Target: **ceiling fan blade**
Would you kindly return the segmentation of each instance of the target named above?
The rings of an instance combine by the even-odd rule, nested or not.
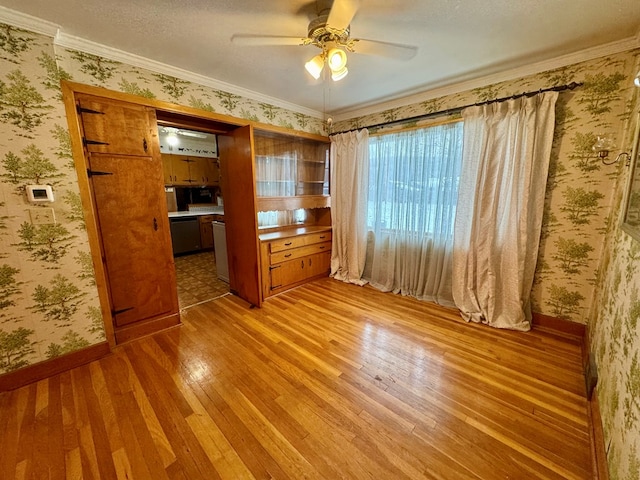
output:
[[[361,0],[334,0],[333,6],[331,8],[327,21],[327,25],[338,30],[343,30],[347,29],[359,7],[360,7]]]
[[[291,46],[304,45],[306,39],[302,37],[273,36],[265,35],[239,34],[234,34],[231,38],[231,42],[234,44],[244,46]]]
[[[354,39],[354,44],[353,49],[354,53],[369,55],[373,55],[399,59],[402,60],[408,60],[412,58],[417,54],[418,47],[409,45],[389,43],[377,41],[361,39]]]

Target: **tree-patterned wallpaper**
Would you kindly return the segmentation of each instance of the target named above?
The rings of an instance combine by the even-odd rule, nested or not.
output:
[[[0,375],[104,340],[104,333],[60,89],[61,78],[312,133],[324,133],[321,120],[240,96],[92,55],[55,46],[52,38],[0,23]],[[590,325],[600,376],[599,389],[612,479],[637,479],[640,468],[640,370],[639,361],[640,275],[636,264],[640,256],[640,245],[618,229],[617,219],[626,170],[622,165],[602,166],[592,149],[598,134],[611,134],[620,150],[629,148],[630,117],[637,99],[631,80],[637,71],[639,52],[634,50],[514,80],[334,124],[334,131],[351,129],[575,81],[585,83],[580,88],[560,94],[556,110],[556,128],[547,193],[546,210],[533,297],[534,311]],[[33,206],[26,201],[25,186],[32,184],[53,185],[55,203]],[[53,206],[56,223],[31,222],[43,212]]]
[[[61,355],[105,340],[103,326],[72,156],[65,112],[61,101],[60,80],[65,74],[57,71],[52,39],[0,24],[0,154],[0,374],[13,371],[36,362]],[[27,202],[26,185],[52,185],[55,199],[53,203],[34,205]],[[53,208],[54,223],[49,217]]]
[[[602,410],[611,479],[637,480],[640,476],[640,244],[633,240],[619,228],[620,209],[629,170],[623,163],[607,166],[602,164],[593,149],[599,135],[609,135],[616,145],[611,154],[631,150],[636,113],[640,107],[640,89],[634,88],[633,79],[640,68],[640,51],[638,49],[518,79],[336,123],[333,130],[337,132],[417,116],[483,101],[575,82],[584,83],[581,87],[560,93],[556,109],[556,124],[547,189],[543,230],[532,297],[533,311],[589,325],[591,347],[596,357],[600,378],[597,390]]]

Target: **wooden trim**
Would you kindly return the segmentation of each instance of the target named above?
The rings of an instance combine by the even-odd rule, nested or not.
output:
[[[99,359],[105,356],[111,352],[110,345],[105,341],[100,343],[81,349],[65,355],[40,362],[0,376],[0,392],[15,389],[26,385],[55,375],[79,366]]]
[[[591,400],[588,404],[588,411],[589,429],[592,460],[592,474],[594,480],[609,480],[609,475],[603,428],[597,391],[596,388]]]
[[[115,329],[115,338],[118,345],[145,336],[155,333],[168,328],[180,325],[180,313],[168,316],[154,319],[148,319],[119,328]]]
[[[554,331],[558,333],[572,335],[584,339],[586,328],[584,324],[577,323],[543,314],[535,312],[532,315],[532,327],[536,328],[537,327]]]
[[[88,240],[94,268],[94,276],[101,309],[106,338],[112,350],[116,345],[113,325],[113,319],[111,315],[107,276],[102,259],[103,252],[97,218],[93,205],[95,204],[87,173],[88,166],[82,142],[83,133],[76,106],[76,96],[71,83],[62,81],[62,94],[68,123],[74,163],[77,175],[83,213]]]

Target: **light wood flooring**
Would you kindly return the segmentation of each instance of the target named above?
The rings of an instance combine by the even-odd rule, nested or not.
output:
[[[184,309],[229,293],[229,285],[221,280],[218,279],[217,274],[215,256],[213,251],[205,251],[196,253],[178,256],[174,258],[176,275],[179,305],[180,309]]]
[[[430,479],[590,479],[590,451],[579,342],[542,331],[523,333],[502,331],[463,322],[451,311],[409,298],[324,279],[270,299],[259,310],[230,295],[185,310],[182,326],[124,345],[103,359],[17,390],[0,394],[0,478],[101,479]]]

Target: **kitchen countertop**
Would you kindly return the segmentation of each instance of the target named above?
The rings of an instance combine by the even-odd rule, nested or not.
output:
[[[224,207],[213,206],[211,209],[207,210],[180,211],[172,212],[168,212],[168,217],[171,218],[190,217],[194,217],[206,215],[224,215]]]

